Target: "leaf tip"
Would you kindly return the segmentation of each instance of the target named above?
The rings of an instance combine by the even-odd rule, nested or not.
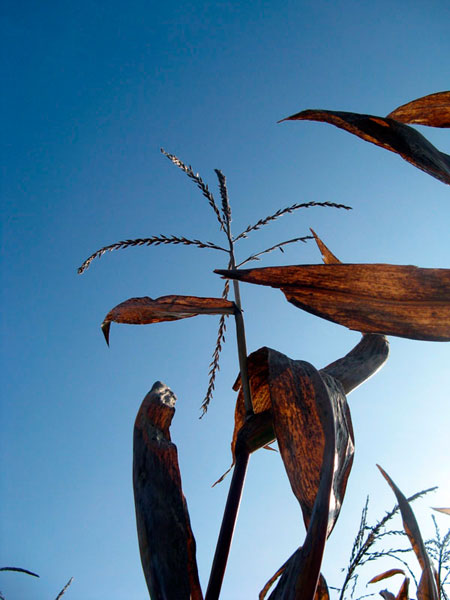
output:
[[[109,348],[109,335],[110,331],[111,321],[107,320],[106,320],[101,324],[101,328],[106,342]]]
[[[337,264],[342,263],[329,249],[323,242],[311,227],[310,230],[314,237],[316,243],[321,253],[324,264]]]

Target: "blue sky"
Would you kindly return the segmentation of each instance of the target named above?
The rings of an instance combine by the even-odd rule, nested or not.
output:
[[[443,0],[384,2],[182,2],[132,2],[5,2],[0,19],[3,51],[2,139],[2,333],[3,395],[1,403],[0,566],[21,566],[41,574],[39,580],[12,573],[1,573],[0,589],[8,600],[46,600],[55,596],[71,575],[76,578],[66,597],[87,600],[148,598],[138,554],[131,481],[132,427],[138,407],[155,380],[163,380],[179,397],[171,433],[178,447],[184,489],[197,542],[200,576],[205,589],[229,482],[210,487],[229,465],[235,395],[231,388],[238,371],[233,326],[229,327],[213,402],[205,419],[198,421],[219,318],[205,317],[143,327],[112,325],[109,350],[98,327],[109,309],[129,297],[174,294],[220,296],[222,283],[212,270],[226,266],[219,252],[172,246],[130,249],[105,256],[80,277],[75,270],[96,248],[122,239],[171,234],[220,242],[214,215],[193,184],[158,151],[162,146],[192,165],[216,191],[214,167],[226,173],[236,233],[265,216],[296,202],[329,201],[353,205],[353,212],[317,208],[287,216],[242,242],[240,257],[315,229],[341,261],[410,264],[426,267],[449,267],[449,188],[394,155],[323,123],[276,123],[303,108],[323,108],[385,115],[405,101],[449,88],[449,4]],[[407,494],[437,484],[441,489],[416,510],[426,532],[431,533],[430,506],[448,506],[449,345],[391,338],[391,357],[383,370],[349,397],[356,437],[356,456],[342,513],[326,549],[323,570],[329,584],[339,586],[366,494],[370,494],[374,519],[393,505],[394,497],[374,466],[378,461]],[[222,598],[236,600],[251,599],[305,537],[300,511],[290,490],[279,455],[261,450],[252,458]],[[360,335],[297,310],[278,291],[242,286],[249,352],[265,345],[321,367],[349,351]],[[311,243],[267,256],[261,265],[319,263],[319,252]],[[444,152],[450,152],[448,132],[421,127],[421,131]],[[444,529],[449,519],[438,515]]]

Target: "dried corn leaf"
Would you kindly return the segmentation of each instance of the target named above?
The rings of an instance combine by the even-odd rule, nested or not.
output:
[[[390,113],[387,117],[406,123],[446,128],[450,127],[450,91],[445,91],[428,95],[402,105]]]
[[[182,488],[176,446],[171,442],[169,429],[175,410],[174,406],[176,398],[171,390],[160,382],[156,382],[142,403],[136,418],[134,430],[133,457],[133,479],[138,536],[142,565],[151,598],[186,600],[203,600],[199,581],[196,560],[196,544],[191,528],[188,510]]]
[[[396,597],[396,600],[409,600],[409,587],[410,579],[406,576],[402,584]]]
[[[353,458],[353,435],[349,412],[345,396],[339,382],[325,373],[319,373],[310,363],[292,359],[272,349],[262,348],[248,356],[249,380],[255,414],[271,414],[273,427],[292,489],[300,504],[307,531],[304,546],[295,553],[287,563],[279,583],[270,598],[297,598],[300,588],[302,598],[311,600],[315,597],[325,543],[339,515]],[[240,434],[245,428],[245,411],[243,395],[240,389],[236,406],[235,425],[232,446],[233,455],[237,450]],[[241,386],[239,378],[234,388]]]
[[[220,269],[215,272],[232,279],[280,288],[289,302],[315,315],[364,333],[377,333],[421,340],[440,341],[450,341],[450,269],[427,269],[410,266],[383,264],[340,264],[284,266],[225,271]]]
[[[342,409],[338,399],[346,400],[342,392],[330,391],[318,372],[310,365],[297,360],[294,369],[277,361],[271,370],[280,390],[277,405],[273,401],[274,426],[283,460],[292,488],[300,503],[307,522],[307,534],[303,545],[291,558],[270,598],[274,600],[315,600],[325,544],[338,516],[353,458],[353,442],[346,422],[342,420]],[[319,456],[318,448],[322,449],[318,488],[316,492],[311,516],[306,512],[308,496],[312,491],[318,473],[309,471],[308,454],[303,438],[310,424],[304,407],[308,410],[312,399],[314,403],[313,414],[320,421],[321,433],[309,448],[309,457],[316,461]],[[285,395],[291,389],[292,396]]]
[[[444,514],[450,515],[450,508],[433,508],[433,510],[440,512]]]
[[[368,583],[370,584],[378,582],[387,578],[389,578],[397,574],[401,574],[405,575],[404,570],[396,568],[395,568],[388,570],[372,578]]]
[[[376,116],[342,111],[314,110],[304,110],[282,120],[282,121],[307,120],[326,122],[351,133],[367,141],[398,154],[413,165],[445,183],[450,184],[450,156],[441,152],[416,130],[392,118],[384,118]]]
[[[153,299],[148,297],[132,298],[123,302],[112,309],[106,316],[101,326],[107,342],[109,345],[109,334],[111,322],[131,324],[149,324],[182,319],[191,317],[201,314],[233,314],[235,306],[233,302],[219,298],[192,297],[190,296],[170,295]]]
[[[422,576],[417,590],[418,600],[438,600],[438,593],[434,576],[431,565],[416,519],[409,503],[404,495],[384,470],[377,464],[380,471],[392,489],[396,497],[402,517],[404,529],[410,541],[417,558],[422,569]]]

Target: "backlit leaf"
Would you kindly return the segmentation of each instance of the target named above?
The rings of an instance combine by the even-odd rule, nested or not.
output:
[[[131,324],[149,324],[182,319],[204,314],[214,315],[219,314],[233,314],[235,306],[233,302],[219,298],[198,297],[174,295],[170,295],[153,299],[148,297],[132,298],[123,302],[112,309],[106,316],[101,326],[107,342],[109,345],[109,333],[111,322]]]
[[[450,269],[428,269],[405,265],[375,264],[341,264],[285,266],[223,271],[216,272],[231,279],[279,288],[292,304],[315,315],[365,333],[377,333],[421,340],[450,341]]]
[[[415,129],[392,118],[384,118],[371,115],[340,111],[318,110],[304,110],[284,119],[284,121],[308,120],[326,122],[351,133],[367,141],[398,154],[413,165],[445,183],[450,184],[450,156],[440,151]]]
[[[412,101],[399,107],[390,113],[387,117],[406,123],[446,128],[450,127],[450,91],[445,91],[428,95]]]

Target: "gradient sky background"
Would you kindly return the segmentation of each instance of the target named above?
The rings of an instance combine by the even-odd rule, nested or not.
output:
[[[138,552],[131,481],[132,431],[137,408],[155,380],[163,380],[179,396],[171,435],[178,448],[184,489],[196,538],[199,569],[205,590],[230,478],[212,490],[211,485],[229,466],[235,395],[231,388],[238,371],[233,327],[230,323],[213,401],[205,419],[198,419],[208,380],[208,366],[216,337],[218,317],[203,317],[145,327],[113,325],[109,350],[98,327],[109,309],[129,297],[174,294],[219,296],[223,285],[212,269],[226,267],[222,253],[176,246],[130,249],[105,256],[80,277],[75,270],[95,249],[115,241],[164,233],[221,242],[215,217],[195,186],[159,152],[161,145],[192,165],[216,192],[215,167],[223,170],[228,179],[235,233],[281,207],[314,200],[351,204],[353,212],[316,208],[286,216],[243,241],[238,251],[240,259],[282,240],[307,234],[311,226],[343,262],[385,262],[432,267],[449,267],[449,188],[396,156],[324,123],[276,123],[280,119],[305,108],[323,108],[385,115],[408,100],[450,88],[450,7],[446,0],[313,1],[183,2],[19,2],[5,1],[0,23],[3,52],[2,137],[6,141],[2,158],[2,388],[0,439],[0,566],[20,566],[40,573],[40,580],[14,573],[0,573],[0,587],[7,600],[50,600],[74,576],[67,600],[140,600],[148,597]],[[356,437],[356,456],[341,516],[326,548],[323,570],[329,584],[339,587],[367,493],[371,498],[370,520],[381,517],[395,499],[374,465],[379,462],[407,495],[437,484],[440,490],[415,506],[426,536],[432,533],[430,506],[449,506],[449,345],[391,338],[391,357],[383,370],[349,397]],[[278,454],[261,451],[252,457],[222,597],[231,600],[256,598],[259,590],[304,538],[302,519]],[[350,351],[360,335],[289,306],[280,291],[243,285],[242,290],[249,352],[265,345],[321,367]],[[269,255],[259,265],[320,263],[320,254],[310,242]],[[448,130],[420,129],[441,151],[450,152]],[[448,528],[448,516],[436,515],[442,528]],[[375,565],[362,583],[381,570]]]

